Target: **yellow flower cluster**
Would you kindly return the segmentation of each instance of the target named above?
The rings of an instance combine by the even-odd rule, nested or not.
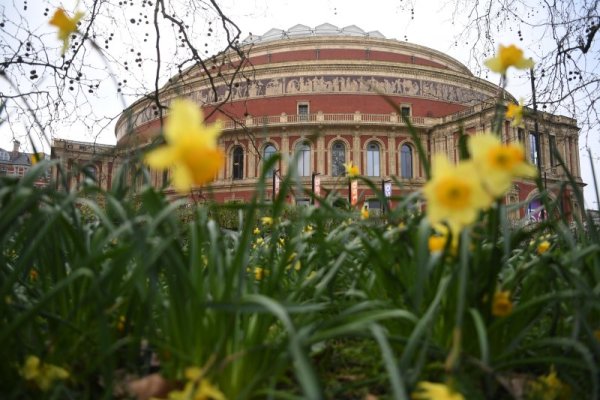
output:
[[[288,270],[292,268],[292,265],[295,271],[299,271],[301,268],[301,264],[300,260],[297,260],[297,253],[293,252],[288,259],[288,263],[290,263],[286,266],[286,270]]]
[[[503,144],[497,136],[491,133],[486,133],[469,138],[469,150],[472,158],[452,165],[443,154],[434,156],[432,163],[432,178],[422,189],[427,202],[427,217],[432,225],[447,222],[453,235],[457,235],[462,229],[475,221],[480,211],[488,209],[491,205],[494,198],[498,198],[504,195],[510,188],[513,178],[518,177],[534,178],[537,173],[536,168],[526,162],[524,148],[518,143]]]
[[[203,378],[203,374],[201,369],[197,367],[190,367],[185,370],[185,376],[187,380],[183,390],[170,391],[168,399],[171,400],[226,400],[225,396],[218,388],[211,384],[209,380]]]
[[[534,381],[529,384],[528,391],[528,398],[534,399],[563,400],[572,399],[572,391],[569,385],[562,382],[558,377],[553,365],[549,374],[539,377]]]
[[[50,364],[43,363],[37,356],[30,355],[26,359],[21,371],[21,375],[25,380],[33,382],[37,387],[43,391],[47,391],[51,388],[55,381],[68,379],[69,375],[68,371],[60,367]]]
[[[540,255],[541,255],[548,251],[552,245],[552,244],[549,240],[551,237],[551,234],[543,235],[535,240],[530,241],[530,246],[535,247],[536,252]]]
[[[224,153],[217,145],[217,139],[220,133],[220,124],[214,124],[210,126],[203,125],[203,116],[197,104],[188,100],[174,100],[171,105],[170,113],[165,125],[164,134],[167,145],[148,152],[145,157],[145,163],[153,169],[162,170],[172,167],[172,182],[176,190],[182,193],[189,191],[193,185],[200,185],[212,181],[224,162]]]
[[[261,223],[265,226],[269,226],[273,225],[273,221],[274,222],[272,217],[264,216],[266,217],[261,217]]]
[[[417,386],[417,391],[413,392],[411,398],[414,400],[464,400],[464,396],[460,393],[451,389],[448,385],[441,383],[436,383],[424,381],[420,381]]]

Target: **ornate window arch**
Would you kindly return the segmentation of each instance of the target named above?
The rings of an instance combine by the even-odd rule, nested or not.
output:
[[[406,179],[412,179],[415,177],[414,170],[414,150],[412,146],[407,142],[403,142],[400,147],[400,158],[399,162],[400,168],[400,174],[401,178]]]
[[[263,148],[263,162],[267,161],[277,153],[277,149],[276,148],[272,143],[268,142]],[[275,169],[273,166],[269,171],[266,172],[265,176],[268,177],[272,177]]]
[[[96,182],[98,182],[99,176],[98,177],[98,172],[99,170],[97,165],[92,162],[89,163],[84,165],[83,164],[82,170],[83,176],[91,179]]]
[[[375,177],[381,176],[381,146],[379,142],[374,140],[372,140],[367,143],[366,150],[366,176]]]
[[[297,170],[298,176],[303,177],[310,176],[312,171],[311,166],[311,148],[309,143],[305,141],[301,141],[296,144],[295,149],[297,153]]]
[[[341,140],[337,139],[332,142],[331,148],[331,176],[337,177],[340,176],[345,176],[345,168],[343,164],[347,163],[346,162],[346,144]]]
[[[232,157],[231,156],[232,166],[232,179],[239,180],[244,178],[244,150],[242,146],[237,145],[233,147],[233,149],[231,153]]]

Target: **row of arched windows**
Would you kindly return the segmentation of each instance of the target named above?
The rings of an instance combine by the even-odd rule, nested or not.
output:
[[[331,148],[331,176],[345,176],[346,150],[346,146],[344,142],[338,140],[334,142]],[[380,166],[381,164],[381,149],[379,143],[372,141],[367,145],[366,152],[366,176],[373,177],[381,176]],[[297,160],[297,172],[299,176],[310,176],[312,172],[311,163],[311,148],[309,144],[305,142],[301,142],[296,146]],[[411,179],[414,177],[413,166],[413,148],[406,143],[401,146],[399,159],[400,165],[400,174],[403,179]],[[231,155],[232,169],[231,175],[234,180],[244,179],[244,149],[240,146],[235,146],[232,151]],[[263,160],[265,161],[278,152],[272,143],[267,143],[263,149]],[[267,173],[267,177],[271,177],[273,173],[273,169]]]

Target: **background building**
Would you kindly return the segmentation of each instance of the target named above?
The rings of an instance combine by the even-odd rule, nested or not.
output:
[[[59,139],[54,139],[51,151],[51,158],[58,160],[65,173],[62,177],[57,167],[53,169],[52,176],[57,185],[65,183],[67,188],[76,187],[87,177],[96,181],[101,188],[110,189],[113,182],[113,176],[116,172],[119,161],[126,157],[125,153],[118,154],[116,146]]]
[[[299,181],[309,190],[313,172],[320,174],[322,191],[335,191],[345,198],[348,190],[342,164],[352,161],[363,175],[376,181],[397,178],[402,185],[394,185],[393,194],[397,196],[416,190],[426,181],[415,144],[402,117],[407,117],[416,129],[418,139],[429,156],[434,153],[446,153],[450,159],[457,160],[459,131],[471,135],[490,130],[498,98],[515,102],[514,98],[492,83],[476,77],[461,63],[442,53],[425,47],[386,38],[378,32],[366,32],[354,25],[341,29],[328,23],[313,28],[298,24],[287,30],[271,29],[261,36],[251,36],[244,40],[245,60],[233,53],[216,56],[208,64],[212,79],[198,66],[173,77],[160,93],[160,103],[166,107],[173,98],[186,97],[196,101],[211,121],[223,120],[225,128],[219,142],[227,154],[227,162],[211,186],[210,196],[220,202],[247,200],[253,196],[264,160],[276,152],[283,156],[273,172],[285,176],[294,161]],[[551,150],[555,148],[581,185],[578,152],[578,128],[574,119],[538,112],[539,135],[535,134],[533,118],[525,118],[525,128],[512,128],[509,121],[503,121],[502,140],[522,142],[532,163],[540,166],[547,187],[552,187],[565,179]],[[120,118],[116,127],[117,147],[121,155],[148,145],[160,132],[160,112],[151,98],[144,98],[132,105]],[[530,181],[517,181],[505,200],[509,203],[529,201],[529,206],[513,217],[537,216],[536,186]],[[360,200],[377,208],[378,202],[368,186],[359,186]],[[306,191],[295,191],[289,202],[307,203]],[[152,173],[151,183],[159,187],[165,182],[166,174]],[[59,156],[68,164],[75,158],[63,147]],[[103,177],[112,169],[105,160],[98,171]],[[78,153],[83,160],[93,159]],[[104,181],[110,186],[108,175]]]
[[[15,140],[13,143],[13,148],[11,152],[0,148],[0,176],[15,176],[19,177],[23,176],[32,165],[31,154],[20,152],[20,142]]]
[[[20,151],[20,142],[14,139],[13,144],[13,149],[10,151],[0,148],[0,176],[22,177],[34,164],[34,154]],[[35,186],[42,186],[47,184],[49,178],[46,174],[42,174],[35,182]],[[38,159],[42,159],[46,158],[46,154],[40,153],[38,155]]]

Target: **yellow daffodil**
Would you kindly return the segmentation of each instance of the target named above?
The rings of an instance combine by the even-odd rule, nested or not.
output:
[[[273,218],[271,217],[266,216],[261,218],[261,223],[266,226],[271,226],[273,223]]]
[[[39,275],[38,271],[36,269],[32,268],[29,272],[29,277],[31,281],[36,281],[38,279]]]
[[[219,169],[223,165],[224,157],[223,151],[217,147],[217,139],[220,132],[220,124],[215,124],[208,126],[203,125],[203,117],[201,111],[194,102],[187,100],[176,100],[172,102],[170,113],[165,125],[164,136],[167,144],[146,154],[144,161],[152,168],[158,170],[172,168],[172,181],[175,189],[182,193],[189,191],[193,185],[201,185],[213,180]]]
[[[345,169],[347,177],[350,178],[355,178],[360,175],[358,166],[354,165],[353,164],[351,160],[349,163],[343,165]]]
[[[542,240],[537,246],[537,251],[540,255],[548,251],[551,246],[551,243],[547,240]]]
[[[255,280],[260,281],[264,277],[265,273],[264,269],[260,267],[255,267],[253,272],[254,274]]]
[[[520,143],[514,143],[502,144],[501,140],[495,135],[491,133],[487,133],[471,137],[468,144],[470,153],[485,187],[486,190],[494,197],[499,197],[505,194],[511,186],[514,177],[521,177],[532,178],[537,175],[537,171],[536,167],[528,163],[525,158],[525,151]]]
[[[499,317],[504,317],[509,315],[512,311],[513,305],[510,299],[510,291],[499,291],[494,294],[492,305],[492,315]]]
[[[37,387],[43,391],[48,391],[56,380],[66,380],[69,376],[68,371],[60,367],[50,364],[43,363],[37,356],[30,355],[26,359],[21,371],[21,375],[25,380],[34,382]]]
[[[304,233],[311,233],[313,232],[313,228],[312,225],[308,224],[310,225],[305,226],[304,229]]]
[[[288,259],[288,263],[285,270],[289,270],[293,268],[295,271],[299,271],[301,268],[301,262],[295,258],[297,258],[297,253],[293,252]]]
[[[369,218],[369,209],[367,205],[365,204],[362,208],[360,212],[360,216],[362,220],[365,220]]]
[[[472,161],[464,161],[454,166],[442,155],[436,155],[433,160],[432,167],[432,179],[425,184],[423,192],[427,202],[427,217],[432,225],[446,221],[455,237],[466,226],[474,222],[477,218],[479,211],[489,207],[492,200],[482,187],[476,168]]]
[[[302,267],[300,260],[298,260],[294,263],[293,267],[295,271],[300,271]]]
[[[186,368],[185,375],[188,381],[185,385],[183,390],[179,390],[171,391],[168,396],[168,400],[226,400],[225,396],[218,388],[211,384],[209,380],[201,378],[203,374],[200,368],[194,367]]]
[[[33,153],[31,156],[31,162],[32,166],[35,165],[41,161],[45,159],[45,154],[41,152],[37,152],[39,153]]]
[[[435,235],[431,235],[429,238],[428,242],[428,246],[431,253],[442,252],[445,247],[445,246],[447,239],[446,237]]]
[[[50,25],[56,26],[58,29],[58,35],[59,39],[63,41],[63,45],[62,52],[64,55],[69,45],[69,39],[71,35],[77,31],[77,25],[80,20],[85,14],[82,12],[76,12],[73,18],[68,16],[64,9],[60,8],[56,10],[53,16],[49,21]]]
[[[433,226],[434,234],[430,236],[428,242],[428,246],[431,253],[434,253],[443,251],[445,247],[450,235],[450,231],[446,225],[438,223]],[[456,255],[458,250],[458,236],[454,235],[452,238],[452,244],[451,242],[450,252],[454,255]]]
[[[518,69],[528,69],[533,67],[534,63],[530,58],[523,58],[523,51],[519,48],[513,45],[507,46],[500,45],[496,56],[485,61],[484,63],[491,71],[505,75],[508,68],[512,66]]]
[[[516,127],[524,127],[523,118],[523,105],[522,99],[519,104],[509,103],[507,107],[507,110],[505,114],[506,118],[512,119],[511,126]]]
[[[539,399],[564,400],[568,400],[573,398],[571,388],[560,380],[557,375],[555,368],[552,366],[549,374],[539,377],[534,381],[530,383],[528,393],[531,398]]]
[[[120,315],[117,321],[117,322],[116,326],[118,331],[122,333],[125,330],[126,318],[124,315]]]
[[[259,235],[261,232],[259,228],[257,227],[255,227],[254,231],[253,229],[253,234],[255,235]]]
[[[413,392],[411,398],[414,400],[464,400],[464,397],[458,392],[451,389],[448,385],[441,383],[436,383],[424,381],[420,381],[417,386],[417,390]]]

